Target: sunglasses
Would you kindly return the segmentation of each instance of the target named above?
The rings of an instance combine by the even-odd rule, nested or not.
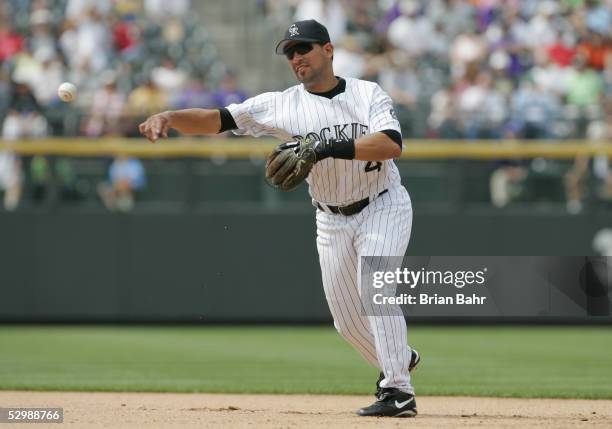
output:
[[[286,56],[288,60],[292,60],[295,53],[302,55],[309,53],[314,48],[314,43],[304,42],[292,45],[288,47],[283,50],[284,55]]]

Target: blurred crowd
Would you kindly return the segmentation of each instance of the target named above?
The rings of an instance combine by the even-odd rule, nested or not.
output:
[[[601,135],[600,125],[610,121],[612,110],[612,1],[606,0],[299,0],[286,1],[269,0],[260,2],[269,19],[280,26],[292,20],[313,17],[327,25],[335,45],[335,65],[338,75],[377,80],[399,106],[405,136],[456,138],[584,138],[590,133]]]
[[[7,142],[23,138],[37,138],[49,136],[137,136],[137,124],[150,114],[169,109],[196,107],[219,107],[246,99],[246,93],[239,88],[235,74],[224,66],[197,15],[191,11],[191,0],[110,0],[106,1],[84,0],[0,0],[0,123],[3,140]],[[10,151],[0,152],[0,192],[4,190],[4,208],[13,210],[19,202],[25,167],[32,179],[35,199],[44,198],[40,185],[52,174],[73,178],[69,162],[59,163],[61,171],[49,172],[53,168],[46,159],[35,158],[26,166]],[[121,209],[131,208],[130,198],[126,198],[125,181],[115,180],[117,171],[136,171],[134,160],[119,159],[109,166],[109,183],[120,183],[115,190],[100,186],[100,194],[106,206]],[[78,87],[78,97],[73,104],[62,103],[55,92],[63,81],[70,81]],[[136,180],[132,190],[142,188],[144,180]],[[114,168],[115,165],[130,165],[128,169]],[[79,193],[69,192],[74,198]],[[116,195],[118,204],[112,201]]]
[[[334,64],[338,75],[378,81],[394,100],[404,137],[482,139],[518,138],[523,139],[586,139],[608,142],[612,137],[612,0],[405,0],[264,0],[259,3],[271,23],[281,27],[292,20],[314,18],[327,25],[336,48]],[[500,162],[491,179],[491,199],[499,207],[507,205],[530,173],[523,163]],[[590,168],[588,159],[579,158],[564,177],[568,206],[571,212],[580,212]],[[592,169],[598,179],[601,196],[612,200],[612,173],[607,158],[599,158]]]
[[[0,81],[2,132],[5,139],[54,135],[85,135],[91,137],[107,135],[132,135],[138,131],[134,123],[151,113],[167,109],[191,107],[216,107],[228,97],[245,97],[237,87],[235,76],[225,69],[198,18],[192,13],[190,0],[118,0],[106,1],[84,0],[16,0],[0,2]],[[55,93],[62,81],[71,81],[80,89],[75,105],[63,106]]]
[[[338,75],[378,81],[394,100],[405,138],[491,139],[510,138],[533,139],[586,139],[607,142],[612,136],[612,0],[257,0],[268,26],[281,35],[290,21],[315,18],[327,26],[336,49],[334,63]],[[237,76],[224,66],[202,23],[192,11],[192,0],[0,0],[0,120],[3,140],[54,135],[137,136],[137,125],[145,116],[161,110],[194,107],[220,107],[243,100],[249,95],[239,87]],[[569,211],[580,212],[590,178],[596,177],[599,196],[612,200],[612,170],[608,158],[579,158],[562,174]],[[491,201],[501,208],[513,200],[529,177],[546,170],[541,162],[534,168],[525,162],[499,161],[490,179]],[[4,191],[4,207],[15,208],[20,194],[21,172],[26,168],[47,168],[43,161],[22,165],[16,155],[0,152],[0,190]],[[80,90],[76,103],[64,104],[57,98],[56,89],[63,80],[75,83]],[[105,199],[120,192],[101,191]],[[106,206],[128,207],[132,205],[111,203]],[[43,177],[37,169],[29,173]]]

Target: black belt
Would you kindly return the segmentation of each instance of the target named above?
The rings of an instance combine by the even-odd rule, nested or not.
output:
[[[369,197],[364,199],[363,199],[346,206],[336,206],[326,205],[324,206],[318,202],[315,201],[315,206],[319,209],[325,211],[325,207],[330,211],[335,214],[341,214],[345,216],[349,216],[357,214],[367,207],[371,201]],[[387,188],[371,200],[388,192]]]

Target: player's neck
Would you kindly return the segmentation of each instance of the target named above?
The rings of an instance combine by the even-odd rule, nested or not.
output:
[[[317,93],[322,93],[333,90],[338,84],[339,80],[332,74],[320,80],[315,81],[317,82],[304,83],[304,87],[307,91]]]

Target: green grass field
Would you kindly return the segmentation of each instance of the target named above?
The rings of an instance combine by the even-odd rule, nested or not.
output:
[[[369,366],[341,338],[333,329],[320,327],[89,327],[40,327],[0,326],[0,389],[111,391],[233,392],[368,394],[373,392],[377,371]],[[612,398],[612,329],[604,327],[527,327],[415,327],[410,329],[410,341],[423,354],[423,361],[413,378],[419,395],[456,395],[534,397]]]

